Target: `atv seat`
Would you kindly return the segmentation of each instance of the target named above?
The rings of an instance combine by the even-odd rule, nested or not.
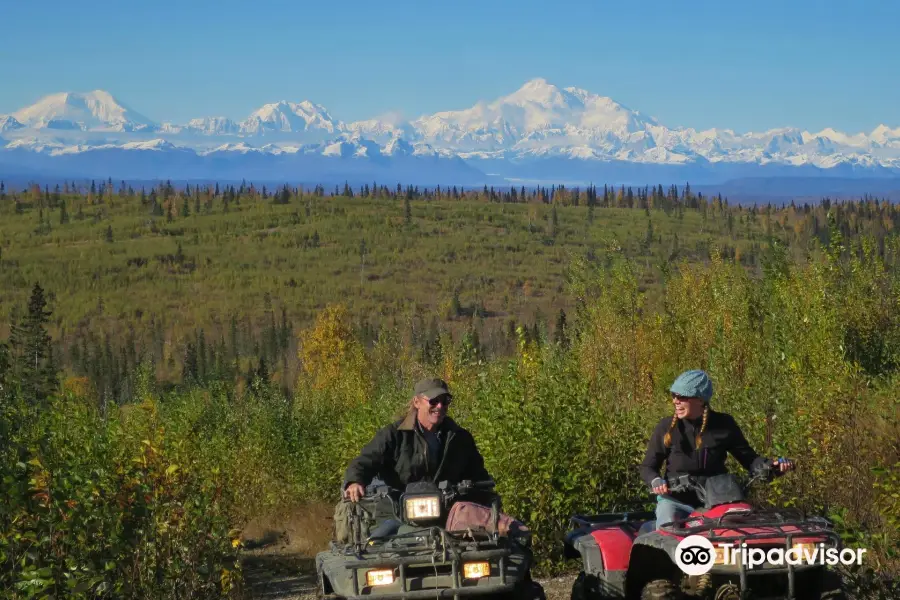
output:
[[[403,523],[394,519],[387,519],[369,533],[369,538],[378,538],[396,535]]]
[[[638,536],[648,533],[650,533],[656,530],[656,520],[646,521],[638,530],[637,533]]]

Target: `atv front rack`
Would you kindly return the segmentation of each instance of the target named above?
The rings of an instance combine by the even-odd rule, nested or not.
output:
[[[507,579],[507,565],[512,549],[505,540],[499,541],[501,548],[488,531],[474,530],[448,532],[435,527],[422,529],[370,540],[362,547],[346,546],[342,554],[351,555],[356,559],[351,563],[345,564],[344,568],[352,571],[353,593],[347,600],[359,600],[375,598],[387,600],[414,600],[430,598],[458,598],[477,595],[505,594],[512,591],[517,583]],[[462,563],[475,561],[487,561],[497,564],[499,583],[462,586]],[[400,591],[372,589],[369,594],[360,594],[360,572],[373,569],[399,570],[396,580],[400,587]],[[435,577],[449,577],[450,586],[417,590],[407,590],[407,576],[416,577],[418,572],[430,572],[431,568],[435,570]],[[405,540],[421,539],[421,543],[403,544]]]
[[[765,545],[766,551],[782,547],[787,553],[794,545],[796,539],[806,544],[810,538],[816,539],[816,543],[824,541],[828,548],[841,548],[841,540],[829,521],[820,517],[807,517],[802,513],[792,513],[793,518],[788,518],[779,512],[728,512],[722,516],[711,518],[702,515],[678,519],[658,527],[660,533],[681,537],[696,535],[706,537],[714,546],[718,543],[740,547],[747,542],[774,541]],[[748,576],[756,575],[786,573],[788,577],[788,598],[795,598],[795,572],[798,566],[788,563],[780,567],[764,567],[755,571],[749,570],[743,560],[737,560],[741,590],[747,590]],[[715,530],[728,530],[728,535],[715,535]],[[771,529],[760,532],[747,529]],[[730,567],[734,565],[717,565],[713,567]],[[747,544],[751,546],[762,544]]]
[[[353,596],[347,600],[375,597],[386,600],[412,600],[438,597],[445,598],[478,595],[500,594],[512,591],[516,582],[508,582],[506,575],[506,561],[512,552],[509,548],[496,548],[498,549],[465,551],[451,550],[449,560],[432,560],[430,565],[436,569],[451,567],[450,577],[451,587],[431,589],[407,590],[407,571],[413,565],[420,565],[428,562],[428,558],[423,556],[420,550],[417,556],[412,549],[408,554],[389,556],[383,553],[376,557],[358,560],[351,564],[347,564],[345,568],[352,570]],[[360,595],[358,572],[362,570],[398,568],[399,592],[375,592],[370,595]],[[461,579],[461,564],[467,561],[499,561],[499,584],[491,585],[463,586]]]
[[[395,533],[382,537],[374,537],[367,539],[366,543],[357,545],[357,556],[361,557],[363,553],[384,550],[391,552],[399,551],[404,552],[420,552],[434,549],[439,541],[442,549],[446,549],[449,543],[452,547],[459,545],[465,545],[470,548],[479,549],[483,546],[496,546],[501,543],[499,538],[490,532],[482,529],[475,529],[451,532],[438,528],[428,527],[417,530],[401,533]],[[417,545],[403,544],[404,540],[424,538],[423,542]]]

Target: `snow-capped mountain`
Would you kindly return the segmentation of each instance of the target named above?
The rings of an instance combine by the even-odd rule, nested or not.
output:
[[[173,169],[214,178],[220,171],[236,177],[243,169],[277,178],[294,177],[311,165],[338,178],[342,169],[357,174],[369,168],[394,173],[398,164],[410,172],[397,174],[399,179],[425,182],[424,177],[436,177],[446,184],[459,176],[467,183],[502,183],[509,180],[580,182],[596,181],[653,182],[687,179],[700,184],[763,174],[787,175],[900,177],[900,129],[881,125],[869,133],[846,133],[827,128],[814,133],[794,128],[742,133],[726,129],[671,128],[612,99],[575,87],[562,88],[538,77],[505,96],[466,108],[406,119],[394,114],[348,123],[334,118],[324,106],[308,101],[267,103],[242,120],[220,117],[195,118],[183,124],[158,124],[129,108],[104,91],[54,94],[0,119],[0,162],[35,169],[60,167],[65,156],[67,168],[90,169],[92,174],[118,176],[102,169],[116,168],[145,174],[146,169],[129,161]],[[128,159],[110,160],[115,153],[126,151]],[[102,156],[105,163],[93,165]]]
[[[87,93],[59,93],[46,96],[33,105],[11,114],[18,122],[32,128],[43,129],[86,130],[100,130],[130,132],[153,130],[156,126],[154,122],[124,105],[106,91],[97,90]]]
[[[0,116],[0,132],[11,131],[22,128],[25,126],[13,117],[8,115],[6,116]]]
[[[791,166],[805,165],[825,169],[837,166],[900,168],[900,131],[881,126],[869,134],[862,133],[849,135],[828,128],[815,134],[795,129],[777,129],[759,133],[737,134],[730,130],[699,131],[689,128],[669,128],[653,119],[605,97],[574,87],[560,88],[542,79],[533,79],[513,93],[489,103],[480,102],[469,109],[436,113],[412,121],[415,137],[440,148],[453,150],[474,164],[484,161],[503,161],[525,163],[558,158],[592,161],[669,165],[673,166],[719,164],[757,166],[772,164]]]
[[[293,133],[313,131],[333,134],[343,129],[343,124],[337,122],[331,117],[323,106],[306,101],[299,103],[282,101],[265,105],[250,115],[240,126],[241,133],[248,134],[283,133]]]
[[[467,150],[492,150],[515,147],[520,144],[530,147],[541,146],[572,146],[573,142],[601,144],[608,138],[627,139],[634,134],[644,131],[656,122],[611,100],[574,87],[561,89],[542,79],[533,79],[513,93],[489,103],[480,102],[466,110],[441,112],[414,120],[412,124],[420,138],[431,143]]]
[[[387,143],[395,139],[405,139],[410,140],[419,138],[417,131],[408,121],[392,116],[376,118],[346,124],[343,128],[347,133],[357,134],[382,143]]]
[[[240,126],[232,120],[225,117],[208,117],[206,118],[198,118],[190,120],[184,127],[185,130],[206,135],[234,135],[240,133]]]
[[[882,124],[875,128],[869,137],[869,138],[873,143],[882,144],[888,144],[892,143],[896,144],[900,143],[900,127],[892,129]]]

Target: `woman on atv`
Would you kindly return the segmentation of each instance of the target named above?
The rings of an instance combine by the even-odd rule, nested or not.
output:
[[[702,370],[690,370],[681,374],[670,387],[675,415],[662,419],[654,429],[643,461],[640,468],[642,478],[657,495],[656,527],[689,516],[701,503],[694,492],[670,493],[666,482],[660,475],[662,464],[666,461],[666,475],[671,478],[682,475],[711,476],[727,473],[725,462],[729,451],[750,473],[769,464],[780,473],[794,469],[793,461],[785,459],[771,460],[761,457],[752,449],[732,416],[712,410],[709,403],[713,394],[713,387],[708,375]]]

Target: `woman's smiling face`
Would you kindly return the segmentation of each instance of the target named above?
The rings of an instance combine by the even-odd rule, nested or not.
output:
[[[695,419],[702,416],[704,404],[702,399],[698,398],[691,398],[672,393],[672,398],[675,409],[675,415],[680,419]]]

